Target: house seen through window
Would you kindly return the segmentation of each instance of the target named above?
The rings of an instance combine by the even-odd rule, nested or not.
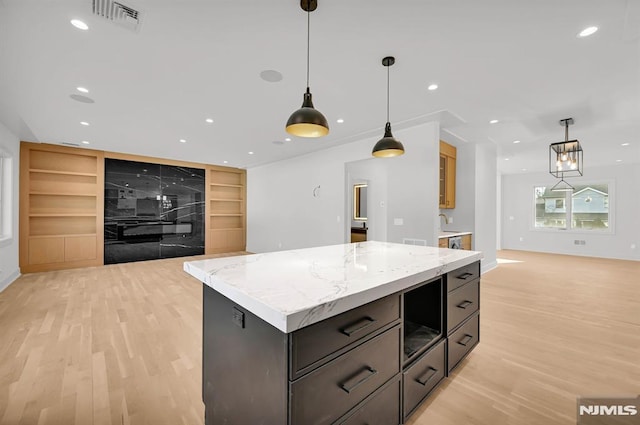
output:
[[[534,187],[535,228],[577,229],[584,230],[609,230],[609,201],[609,183],[597,184],[574,185],[575,190],[571,192],[552,192],[549,187],[540,186]]]

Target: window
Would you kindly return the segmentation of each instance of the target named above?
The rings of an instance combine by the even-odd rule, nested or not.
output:
[[[12,159],[8,154],[0,149],[0,242],[11,239],[12,235],[12,227],[11,218],[12,209],[11,200],[12,196],[11,191],[12,167]]]
[[[575,190],[571,192],[551,192],[548,187],[538,186],[534,188],[535,228],[599,231],[606,231],[610,229],[610,190],[609,183],[574,185]]]

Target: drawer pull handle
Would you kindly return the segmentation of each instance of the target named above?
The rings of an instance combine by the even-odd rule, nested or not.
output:
[[[474,275],[473,274],[473,273],[466,272],[461,275],[457,276],[458,279],[465,280]]]
[[[352,378],[340,385],[341,389],[345,391],[348,395],[358,387],[363,384],[377,374],[377,370],[373,369],[368,366]]]
[[[465,336],[462,340],[458,341],[458,344],[462,345],[466,347],[469,342],[473,339],[473,336],[468,334],[465,334]]]
[[[345,328],[340,330],[340,332],[349,337],[358,332],[363,330],[373,324],[376,320],[369,317],[365,317],[357,322]]]
[[[427,386],[425,385],[435,376],[438,371],[438,370],[431,367],[429,367],[427,371],[421,376],[417,378],[416,379],[416,383],[417,382],[423,386]]]
[[[458,308],[465,309],[472,304],[473,304],[473,302],[468,300],[466,300],[461,303],[457,305]]]

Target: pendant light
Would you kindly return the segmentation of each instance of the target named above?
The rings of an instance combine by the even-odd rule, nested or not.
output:
[[[301,8],[307,12],[307,87],[303,97],[302,107],[291,114],[286,125],[286,131],[295,136],[310,138],[315,138],[324,136],[329,133],[329,128],[327,120],[322,113],[315,109],[312,102],[312,96],[309,87],[309,72],[310,18],[310,12],[317,8],[317,0],[301,0],[300,4]]]
[[[559,121],[560,125],[565,126],[565,141],[550,144],[549,149],[549,172],[556,177],[560,177],[560,181],[549,190],[553,192],[574,192],[574,187],[564,180],[565,174],[572,176],[583,175],[582,166],[583,168],[583,151],[578,140],[569,140],[568,133],[568,127],[574,123],[573,118],[567,118]]]
[[[567,118],[559,121],[560,125],[565,126],[565,141],[550,144],[549,149],[549,173],[563,180],[565,176],[583,176],[583,150],[578,140],[569,140],[568,129],[574,122],[573,118]]]
[[[389,56],[382,59],[382,65],[387,67],[387,121],[385,127],[385,132],[383,138],[379,140],[373,148],[372,155],[376,157],[392,157],[404,154],[404,148],[401,142],[394,138],[391,131],[391,126],[389,118],[389,67],[395,63],[395,57]]]

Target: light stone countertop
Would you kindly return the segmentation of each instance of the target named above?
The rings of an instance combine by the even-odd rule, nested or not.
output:
[[[438,237],[439,239],[453,237],[466,235],[470,235],[473,233],[469,231],[441,231]]]
[[[288,333],[405,289],[481,259],[483,254],[477,251],[442,249],[434,247],[368,241],[357,243],[192,261],[184,263],[184,270],[194,277],[283,332]]]

